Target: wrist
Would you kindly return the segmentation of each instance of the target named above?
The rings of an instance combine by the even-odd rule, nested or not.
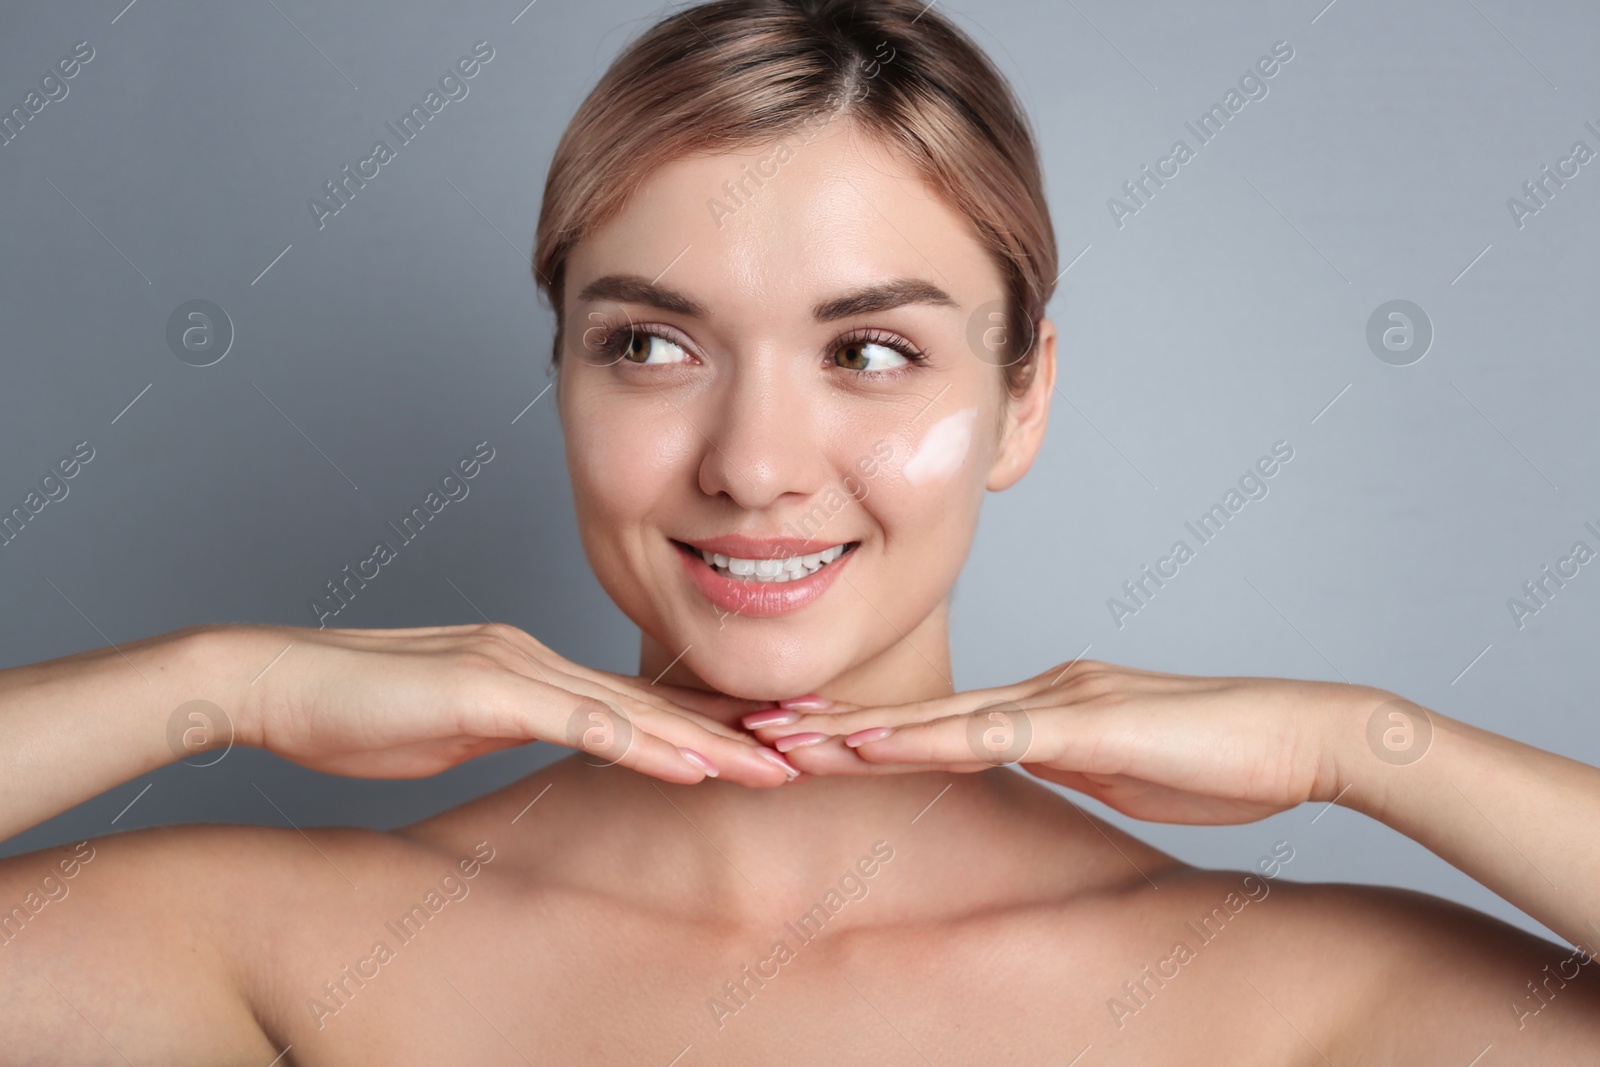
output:
[[[1392,694],[1364,685],[1335,683],[1330,686],[1332,696],[1322,707],[1317,718],[1317,772],[1310,799],[1317,804],[1338,803],[1342,806],[1355,808],[1363,801],[1370,788],[1372,754],[1366,743],[1366,724],[1374,710],[1393,698]]]
[[[1415,765],[1431,752],[1443,717],[1393,692],[1369,686],[1350,686],[1330,721],[1327,749],[1330,757],[1329,794],[1323,798],[1382,821],[1392,790],[1416,775]]]
[[[188,759],[204,753],[237,745],[259,747],[259,717],[253,705],[251,683],[267,661],[260,657],[261,642],[258,626],[230,623],[195,626],[179,633],[174,656],[182,666],[183,688],[176,695],[166,724],[168,744],[176,758]]]

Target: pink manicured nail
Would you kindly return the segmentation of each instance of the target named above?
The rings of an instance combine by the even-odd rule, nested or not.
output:
[[[831,735],[815,732],[808,732],[790,735],[777,739],[774,746],[780,752],[786,753],[796,748],[812,745],[827,739]]]
[[[686,747],[679,747],[680,753],[687,761],[701,769],[709,777],[718,777],[719,772],[714,764],[700,753]]]
[[[741,720],[747,729],[759,729],[765,727],[787,725],[798,721],[801,716],[798,712],[783,710],[778,710],[757,712],[746,715]]]
[[[791,781],[802,772],[795,768],[781,755],[767,748],[759,748],[758,755],[781,768]]]
[[[845,739],[845,745],[854,748],[866,743],[880,740],[887,737],[894,731],[891,727],[877,727],[862,730],[848,735]]]
[[[778,701],[779,708],[811,711],[824,709],[832,706],[832,701],[815,694],[808,694],[797,697]]]

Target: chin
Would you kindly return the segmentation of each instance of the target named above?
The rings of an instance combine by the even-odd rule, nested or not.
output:
[[[728,696],[757,701],[776,701],[815,692],[837,676],[838,672],[829,670],[815,659],[808,657],[809,662],[793,664],[788,669],[757,657],[719,657],[714,655],[706,657],[712,662],[701,664],[690,664],[690,668],[705,685]]]

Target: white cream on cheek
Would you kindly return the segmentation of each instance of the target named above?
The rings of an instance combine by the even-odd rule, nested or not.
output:
[[[974,425],[979,412],[977,407],[969,407],[947,416],[930,427],[912,456],[901,470],[908,483],[919,485],[947,479],[960,469],[967,459],[972,443]]]

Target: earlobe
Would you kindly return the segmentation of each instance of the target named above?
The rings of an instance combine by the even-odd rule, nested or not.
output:
[[[1055,387],[1057,330],[1053,322],[1046,318],[1040,320],[1036,334],[1035,372],[1027,389],[1021,396],[1006,395],[1005,432],[987,481],[989,491],[1003,491],[1016,483],[1030,469],[1042,446]]]

